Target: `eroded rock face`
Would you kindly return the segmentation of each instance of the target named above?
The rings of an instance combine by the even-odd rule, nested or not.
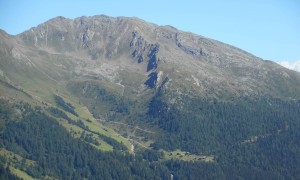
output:
[[[147,69],[146,71],[150,73],[148,76],[148,78],[145,83],[149,88],[154,88],[156,84],[157,80],[157,74],[156,70],[158,66],[158,54],[160,46],[158,43],[154,44],[152,44],[146,41],[143,37],[138,34],[139,33],[135,31],[133,32],[132,33],[132,39],[130,43],[130,47],[132,50],[132,58],[138,62],[139,63],[141,63],[145,61],[147,65]]]
[[[136,60],[137,60],[138,63],[140,63],[144,61],[147,61],[147,72],[151,71],[156,69],[158,64],[158,59],[157,55],[159,50],[159,45],[158,43],[154,44],[152,44],[146,41],[142,36],[138,36],[138,34],[137,32],[133,32],[132,35],[133,35],[132,39],[130,43],[130,46],[133,52],[132,53],[132,58]]]

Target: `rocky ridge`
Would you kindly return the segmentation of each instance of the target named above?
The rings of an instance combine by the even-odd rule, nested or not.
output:
[[[265,61],[235,47],[201,36],[181,31],[169,26],[158,26],[136,18],[118,17],[102,16],[84,17],[73,19],[57,17],[20,34],[7,41],[11,48],[10,53],[13,58],[26,61],[27,65],[36,66],[51,79],[58,80],[67,78],[60,71],[71,71],[78,76],[86,76],[101,77],[113,83],[126,82],[126,77],[122,76],[122,72],[129,74],[137,73],[141,75],[136,80],[137,84],[122,84],[126,90],[129,85],[132,92],[141,92],[141,88],[159,88],[165,78],[169,79],[165,90],[177,95],[190,94],[206,97],[241,96],[261,96],[268,95],[292,99],[300,96],[300,79],[298,74],[269,61]],[[43,60],[50,64],[55,64],[55,77],[48,68],[43,67]],[[48,57],[36,55],[36,59],[30,55],[36,52],[46,53]],[[57,56],[57,62],[50,62],[49,57]],[[283,82],[290,87],[285,89],[282,85],[277,82]]]

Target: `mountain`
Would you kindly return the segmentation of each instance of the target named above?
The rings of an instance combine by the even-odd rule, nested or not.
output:
[[[292,168],[299,160],[299,143],[295,143],[300,134],[296,130],[300,123],[300,74],[270,61],[263,60],[238,48],[195,34],[181,31],[171,26],[160,26],[146,22],[137,18],[119,17],[110,17],[102,15],[72,19],[57,17],[15,36],[0,30],[0,89],[3,102],[1,121],[12,129],[18,127],[10,119],[21,119],[33,128],[28,119],[42,119],[34,113],[42,111],[43,115],[59,122],[67,131],[61,130],[60,134],[69,133],[72,137],[61,135],[70,141],[78,143],[83,152],[92,151],[91,157],[82,156],[92,160],[98,153],[84,147],[91,146],[102,151],[126,151],[131,159],[139,157],[145,161],[154,161],[149,157],[155,157],[155,164],[159,163],[162,178],[171,173],[177,178],[186,178],[187,168],[195,169],[190,174],[190,178],[196,177],[198,171],[204,168],[203,177],[212,177],[211,171],[218,172],[215,177],[229,179],[231,174],[236,178],[246,177],[257,178],[275,178],[297,177],[300,173]],[[39,161],[42,156],[36,157],[36,151],[30,151],[21,144],[16,147],[12,146],[12,142],[4,128],[2,142],[2,154],[9,152],[33,161],[40,167],[45,167],[45,161]],[[70,178],[67,173],[51,169],[35,172],[20,168],[16,164],[12,167],[40,178],[45,176]],[[143,164],[149,175],[156,171]],[[131,171],[133,176],[143,178],[139,173]],[[119,172],[111,172],[110,176],[114,179]],[[33,114],[25,115],[27,104],[31,106],[27,111]],[[78,139],[82,140],[87,145],[81,145]],[[127,160],[120,162],[120,166],[126,164]],[[70,144],[65,144],[66,148],[72,149]],[[278,164],[272,162],[272,158],[278,160]],[[242,171],[232,172],[236,167]],[[110,159],[120,155],[109,155]],[[42,145],[48,139],[41,139]],[[6,106],[17,110],[7,110]],[[286,154],[294,156],[291,160]],[[169,160],[174,158],[180,161]],[[96,164],[93,168],[102,165]]]
[[[74,60],[67,63],[73,63],[71,67],[76,71],[78,75],[85,74],[90,74],[102,76],[107,76],[111,79],[117,81],[123,81],[120,71],[133,72],[139,73],[143,77],[142,82],[139,78],[139,85],[148,81],[148,87],[159,86],[162,80],[167,77],[173,82],[169,85],[172,92],[184,79],[186,86],[192,86],[193,91],[203,96],[222,96],[222,91],[227,91],[227,94],[235,95],[257,95],[262,96],[266,94],[277,96],[284,94],[291,97],[296,95],[294,91],[299,92],[299,77],[293,73],[271,62],[262,60],[252,55],[241,50],[214,40],[209,39],[189,33],[183,32],[169,26],[159,26],[145,22],[135,18],[128,18],[122,17],[114,18],[103,16],[96,16],[94,17],[83,17],[72,20],[59,17],[51,20],[37,27],[18,35],[18,39],[26,46],[43,51],[50,55],[62,55]],[[98,63],[104,66],[111,63],[115,66],[104,70],[99,65],[95,66],[94,63]],[[283,91],[278,82],[285,82],[291,89],[284,89]],[[209,92],[211,85],[217,89],[213,93]],[[183,79],[177,76],[177,74],[188,74]],[[55,77],[49,76],[56,80],[64,77]],[[65,65],[65,61],[61,61],[61,65]]]

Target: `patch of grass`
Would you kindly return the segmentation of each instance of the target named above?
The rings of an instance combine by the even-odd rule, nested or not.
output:
[[[7,161],[7,165],[8,164],[10,169],[12,173],[18,177],[19,177],[26,180],[34,180],[34,178],[29,175],[25,172],[21,170],[16,168],[17,167],[22,163],[24,163],[24,166],[27,167],[32,166],[36,166],[36,162],[28,159],[26,159],[19,155],[14,153],[14,152],[9,151],[3,148],[0,148],[0,156],[5,157]]]
[[[84,106],[80,107],[78,107],[74,110],[79,114],[79,116],[85,119],[88,119],[93,120],[94,118],[87,108]]]
[[[77,112],[78,116],[76,116],[73,114],[69,112],[68,112],[61,109],[57,109],[66,115],[68,119],[61,120],[60,121],[58,117],[55,117],[74,137],[79,138],[80,138],[81,134],[84,133],[88,134],[92,134],[94,139],[100,144],[96,145],[92,143],[88,142],[90,144],[100,150],[105,151],[111,151],[115,148],[107,142],[104,138],[99,137],[99,133],[100,134],[106,137],[111,138],[118,142],[119,143],[121,143],[126,146],[127,149],[130,150],[131,146],[127,139],[123,137],[110,128],[106,127],[102,124],[95,120],[91,113],[90,113],[86,107],[78,107],[74,110]],[[79,123],[71,123],[69,122],[70,120],[76,122],[81,122]],[[55,109],[57,108],[53,108],[51,109]],[[83,125],[78,125],[81,124]]]
[[[73,124],[71,124],[65,121],[61,121],[61,125],[62,125],[76,138],[80,138],[81,134],[84,133],[89,134],[91,133]],[[99,144],[97,147],[95,144],[88,143],[90,144],[96,148],[102,151],[112,151],[113,149],[113,147],[106,142],[102,140],[102,139],[98,137],[98,135],[92,133],[93,138],[100,143]]]
[[[188,152],[186,152],[179,150],[171,151],[167,151],[163,150],[164,154],[164,159],[168,160],[172,159],[176,159],[186,161],[198,161],[209,162],[213,162],[214,160],[214,156],[210,155],[200,155],[192,154]]]
[[[99,145],[98,146],[94,144],[91,145],[102,151],[111,151],[113,150],[113,146],[112,146],[98,137],[97,135],[93,134],[93,136],[92,134],[93,138],[99,142]]]
[[[112,129],[108,127],[105,126],[95,119],[86,107],[79,107],[81,108],[77,108],[76,111],[78,114],[80,118],[84,118],[85,120],[83,121],[84,125],[88,127],[92,132],[95,132],[103,135],[114,139],[115,140],[120,143],[123,143],[127,148],[129,150],[131,149],[131,145],[127,139],[122,136]]]
[[[36,179],[29,175],[25,172],[19,169],[17,169],[12,166],[10,166],[10,169],[12,173],[18,177],[19,177],[25,180],[36,180]]]
[[[129,151],[131,149],[131,145],[126,138],[125,138],[116,132],[112,129],[107,127],[105,127],[100,123],[96,121],[89,122],[85,121],[84,122],[86,126],[88,126],[90,130],[101,134],[108,137],[115,139],[117,142],[122,143],[126,146]]]
[[[25,93],[22,91],[18,90],[14,88],[11,88],[6,85],[6,83],[3,83],[1,80],[0,82],[0,90],[1,94],[0,96],[17,101],[25,101],[31,103],[34,101],[34,100]]]
[[[0,156],[1,156],[5,157],[8,161],[8,162],[13,164],[21,162],[23,159],[25,160],[25,166],[35,166],[36,164],[36,162],[28,159],[24,159],[22,156],[19,155],[7,150],[3,148],[1,148],[0,151]]]

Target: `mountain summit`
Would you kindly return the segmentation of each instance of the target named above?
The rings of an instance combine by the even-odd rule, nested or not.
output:
[[[263,60],[238,48],[195,34],[181,31],[171,26],[159,26],[136,18],[120,17],[110,17],[102,15],[72,19],[57,17],[15,36],[0,31],[0,82],[1,98],[18,104],[25,102],[38,107],[52,116],[75,137],[103,150],[122,149],[134,153],[137,146],[138,151],[150,153],[141,155],[148,161],[152,152],[169,154],[159,158],[164,160],[169,159],[191,160],[203,163],[214,162],[205,168],[219,169],[228,179],[232,173],[237,179],[253,172],[261,175],[261,179],[268,177],[283,177],[287,172],[295,177],[296,171],[289,171],[290,166],[283,164],[288,161],[284,155],[291,154],[298,157],[297,144],[290,143],[299,137],[297,129],[299,125],[300,74],[270,61]],[[272,164],[268,149],[276,145],[276,149],[271,149],[278,159],[278,164]],[[181,177],[174,169],[173,162],[166,165],[177,178]],[[241,169],[244,171],[234,172],[229,169]],[[20,108],[16,111],[20,114],[25,108]],[[193,166],[204,168],[203,164]],[[300,161],[288,160],[299,164]],[[282,148],[287,146],[295,149]],[[155,159],[159,159],[156,153]]]
[[[99,16],[83,17],[73,19],[58,17],[50,20],[15,37],[16,41],[11,47],[17,51],[25,46],[31,50],[43,51],[48,56],[66,56],[57,63],[43,57],[35,56],[43,67],[43,60],[52,65],[56,64],[55,68],[39,67],[52,78],[58,81],[66,77],[62,75],[53,76],[45,71],[58,71],[65,67],[79,75],[104,76],[114,83],[121,82],[122,87],[131,91],[137,92],[144,84],[150,88],[156,88],[162,85],[163,80],[168,79],[168,90],[176,94],[186,89],[192,93],[200,96],[221,97],[225,95],[240,96],[250,95],[259,96],[271,95],[276,97],[291,98],[299,97],[300,78],[298,74],[283,68],[269,61],[265,61],[235,47],[197,35],[180,31],[170,26],[158,26],[136,18]],[[139,74],[136,79],[137,85],[125,84],[127,77],[120,73]],[[36,59],[32,58],[32,63],[37,64]]]

